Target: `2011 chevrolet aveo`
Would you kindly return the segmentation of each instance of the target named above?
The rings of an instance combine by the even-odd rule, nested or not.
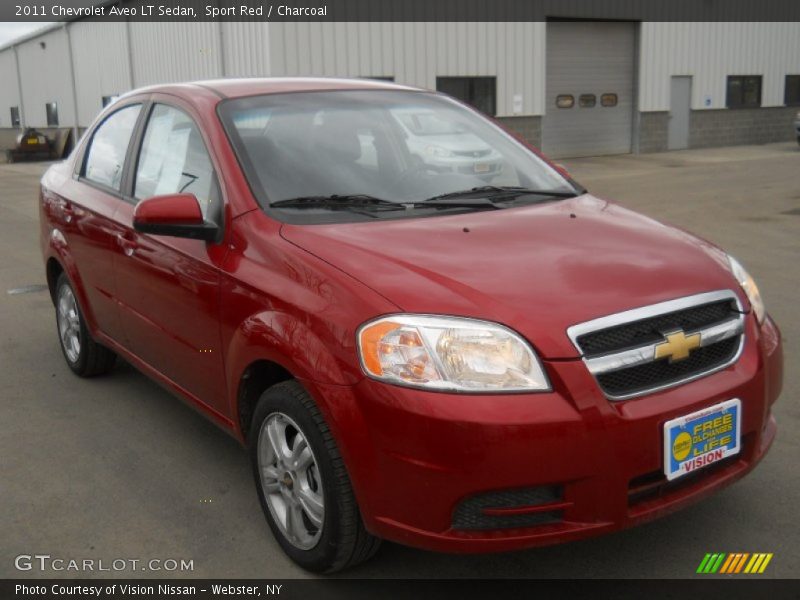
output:
[[[67,161],[50,167],[41,183],[41,242],[62,351],[70,368],[81,377],[106,373],[119,355],[181,397],[248,447],[265,518],[286,554],[307,569],[329,573],[368,559],[382,539],[447,552],[500,551],[573,540],[641,523],[685,506],[740,478],[762,460],[777,430],[771,410],[783,382],[780,332],[766,312],[756,285],[740,263],[712,244],[589,194],[566,174],[497,124],[447,96],[397,85],[360,80],[274,79],[217,81],[153,87],[129,93],[103,111]]]

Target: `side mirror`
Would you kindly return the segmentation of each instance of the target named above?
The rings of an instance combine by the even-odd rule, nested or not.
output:
[[[219,227],[215,224],[204,220],[200,206],[197,199],[193,194],[185,193],[157,196],[146,199],[138,203],[134,211],[133,224],[135,230],[142,233],[212,241],[218,241]]]

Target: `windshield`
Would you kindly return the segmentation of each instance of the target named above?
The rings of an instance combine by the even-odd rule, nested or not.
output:
[[[434,209],[410,205],[447,194],[478,188],[509,186],[574,194],[576,190],[563,176],[490,121],[446,97],[426,92],[383,90],[358,90],[271,94],[223,101],[219,113],[249,182],[261,205],[274,217],[289,222],[327,222],[370,218],[363,206],[339,202],[334,206],[292,202],[270,208],[272,204],[295,199],[366,196],[406,207],[406,211],[380,210],[380,218],[425,216]],[[543,201],[543,196],[520,196],[520,201]],[[470,210],[470,206],[453,206],[452,210]]]

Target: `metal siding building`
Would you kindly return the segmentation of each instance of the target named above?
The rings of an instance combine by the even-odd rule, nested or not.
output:
[[[56,102],[58,110],[60,123],[71,124],[75,122],[75,108],[71,76],[70,45],[66,28],[58,28],[35,38],[26,41],[16,46],[20,74],[23,123],[34,124],[47,128],[46,104]],[[9,107],[5,107],[4,114],[9,115]],[[5,80],[5,73],[1,79]]]
[[[495,114],[529,140],[555,155],[569,155],[660,151],[669,148],[791,140],[795,107],[784,107],[785,75],[800,75],[800,22],[590,22],[597,39],[592,49],[570,44],[569,30],[584,26],[573,21],[489,22],[203,22],[188,23],[102,22],[86,19],[59,25],[0,49],[0,145],[6,145],[15,132],[11,122],[11,107],[21,107],[21,125],[49,130],[45,104],[57,103],[59,127],[87,127],[102,107],[103,99],[149,84],[223,77],[302,75],[388,77],[402,83],[436,90],[438,78],[492,78]],[[759,108],[726,108],[727,78],[733,75],[761,76]],[[679,83],[673,77],[689,77],[689,100],[682,110],[673,97]],[[685,110],[678,120],[688,123],[684,140],[670,132],[670,111]],[[574,106],[568,109],[556,107],[557,95],[573,95]],[[618,95],[616,107],[600,105],[606,92]],[[605,62],[607,75],[590,66],[598,53]],[[595,96],[595,104],[578,104],[581,95]],[[559,13],[569,17],[570,2],[560,2]]]
[[[11,122],[10,107],[19,107],[21,103],[19,96],[19,92],[18,77],[16,63],[16,55],[13,47],[0,53],[0,128],[13,128],[13,123]]]

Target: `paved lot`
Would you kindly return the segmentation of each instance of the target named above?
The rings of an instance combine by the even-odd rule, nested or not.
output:
[[[65,558],[117,559],[193,558],[195,577],[300,577],[307,576],[285,558],[263,522],[245,455],[234,441],[127,365],[119,365],[112,376],[91,381],[76,379],[65,366],[57,344],[52,307],[45,291],[11,296],[5,290],[45,282],[37,242],[36,186],[42,165],[0,165],[0,460],[0,577],[31,576],[14,570],[13,559],[19,554],[43,553]],[[654,523],[607,537],[561,546],[501,555],[445,556],[387,544],[372,562],[349,574],[364,577],[688,577],[706,552],[775,552],[767,576],[797,577],[800,570],[800,447],[800,376],[798,372],[800,328],[797,301],[800,265],[800,150],[795,143],[762,146],[564,161],[573,174],[593,192],[705,236],[736,254],[757,277],[769,309],[784,330],[787,371],[783,397],[777,408],[780,430],[773,449],[755,473],[708,501]]]

